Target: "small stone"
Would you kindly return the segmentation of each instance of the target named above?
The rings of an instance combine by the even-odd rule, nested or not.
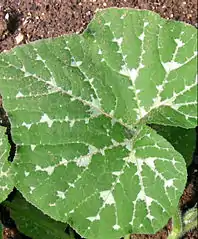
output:
[[[16,43],[17,44],[18,44],[22,42],[24,38],[24,36],[21,32],[15,37]]]
[[[8,22],[9,19],[9,13],[6,13],[5,18]]]

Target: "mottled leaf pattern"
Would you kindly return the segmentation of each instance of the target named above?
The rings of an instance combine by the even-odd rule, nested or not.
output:
[[[82,35],[71,35],[40,41],[16,48],[9,53],[0,55],[0,84],[5,106],[11,122],[13,138],[18,147],[14,165],[16,186],[30,202],[53,218],[68,223],[84,237],[91,239],[115,239],[129,233],[154,233],[166,224],[178,202],[186,183],[186,169],[184,160],[166,140],[144,123],[151,123],[192,128],[197,125],[196,70],[196,29],[183,23],[164,20],[158,15],[151,12],[126,9],[107,9],[99,12]]]

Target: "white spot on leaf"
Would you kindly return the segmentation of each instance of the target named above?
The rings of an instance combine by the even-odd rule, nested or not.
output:
[[[143,41],[145,37],[145,33],[143,32],[138,38],[142,41]]]
[[[108,23],[104,23],[104,26],[110,26],[111,24],[111,22],[106,22]]]
[[[82,156],[78,159],[76,161],[76,165],[79,167],[86,167],[90,164],[91,160],[91,156],[89,155],[85,155],[87,156]]]
[[[100,197],[103,199],[104,203],[105,204],[106,204],[110,205],[115,204],[115,200],[113,195],[111,191],[109,190],[104,191],[100,192]]]
[[[90,110],[89,110],[92,117],[98,116],[102,114],[100,110],[101,109],[101,105],[99,99],[96,99],[92,97],[92,102],[91,103]]]
[[[92,222],[95,221],[100,220],[100,215],[96,215],[95,217],[89,217],[85,218]]]
[[[23,121],[22,126],[24,126],[29,130],[30,129],[32,124],[30,122],[29,124],[25,122],[24,123]]]
[[[112,41],[117,43],[119,47],[120,46],[121,46],[123,39],[123,37],[119,37],[121,38],[114,38]]]
[[[166,180],[165,183],[165,188],[170,187],[171,187],[175,184],[172,183],[174,183],[174,179],[168,179],[170,180]]]
[[[163,63],[162,61],[162,64],[166,72],[169,73],[169,72],[178,68],[182,66],[183,65],[179,63],[174,61],[169,62]]]
[[[82,63],[82,61],[76,61],[73,59],[72,58],[71,66],[74,67],[79,67]]]
[[[149,157],[151,158],[147,158],[146,157],[145,162],[152,170],[155,170],[155,162],[156,158],[153,158]]]
[[[102,50],[100,48],[98,51],[99,56],[100,55],[102,54]]]
[[[62,199],[65,199],[65,192],[59,191],[57,191],[57,196]]]
[[[53,123],[53,119],[52,121],[46,113],[44,113],[41,118],[40,121],[40,123],[47,123],[49,128],[50,127],[51,127]]]
[[[29,176],[30,172],[25,171],[24,174],[26,177]]]
[[[35,187],[31,186],[30,187],[30,192],[28,193],[32,194],[35,189]]]
[[[55,166],[49,166],[45,168],[41,168],[38,164],[37,166],[36,164],[35,171],[40,171],[47,172],[47,173],[49,176],[54,172]]]
[[[16,98],[23,98],[24,97],[23,92],[22,94],[20,90],[16,95]]]
[[[119,230],[120,228],[120,226],[116,224],[113,226],[114,231],[115,230]]]
[[[111,175],[119,176],[124,173],[122,172],[124,171],[115,171],[111,173],[113,174]]]
[[[175,39],[175,41],[177,45],[179,48],[185,45],[180,39]]]
[[[36,145],[32,145],[34,144],[30,145],[32,151],[34,151],[36,147]]]
[[[68,162],[68,160],[64,158],[62,158],[60,162],[58,163],[62,165],[67,166]]]

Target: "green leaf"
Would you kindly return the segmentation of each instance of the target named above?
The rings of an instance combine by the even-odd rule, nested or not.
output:
[[[152,125],[151,127],[156,130],[159,134],[169,141],[174,147],[184,158],[186,162],[187,166],[189,166],[190,165],[192,161],[193,153],[195,151],[196,143],[196,133],[194,128],[192,129],[186,129],[179,127],[166,126],[156,125]]]
[[[10,52],[0,55],[0,83],[5,107],[12,125],[12,133],[14,141],[18,145],[14,165],[16,185],[28,201],[56,220],[67,222],[84,237],[91,239],[115,239],[129,233],[154,233],[165,225],[173,213],[185,186],[186,178],[186,169],[184,159],[166,140],[144,124],[151,123],[192,128],[197,125],[196,92],[197,88],[196,75],[196,28],[183,23],[168,21],[153,12],[127,9],[107,9],[99,12],[83,34],[77,34],[44,40],[16,48]]]
[[[43,238],[44,239],[74,239],[73,235],[71,237],[64,232],[66,227],[67,226],[63,223],[54,221],[46,215],[45,215],[39,210],[33,206],[24,199],[21,194],[17,192],[12,202],[6,201],[5,200],[4,205],[10,208],[10,215],[12,219],[14,219],[15,222],[19,231],[32,238],[35,239]]]
[[[10,148],[7,137],[5,134],[5,129],[4,127],[0,127],[0,202],[1,202],[6,199],[6,198],[8,195],[12,190],[14,186],[12,179],[11,167],[11,163],[9,161],[8,163],[9,149]]]
[[[1,224],[1,220],[0,222],[0,239],[3,239],[3,225]]]

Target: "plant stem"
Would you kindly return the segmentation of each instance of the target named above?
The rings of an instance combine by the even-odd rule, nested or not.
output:
[[[130,237],[131,239],[130,234],[126,234],[128,235],[125,235],[124,239],[130,239]]]
[[[179,238],[182,233],[182,223],[181,216],[178,208],[175,213],[172,217],[172,220],[173,228],[171,232],[168,237],[168,239],[175,239]]]

